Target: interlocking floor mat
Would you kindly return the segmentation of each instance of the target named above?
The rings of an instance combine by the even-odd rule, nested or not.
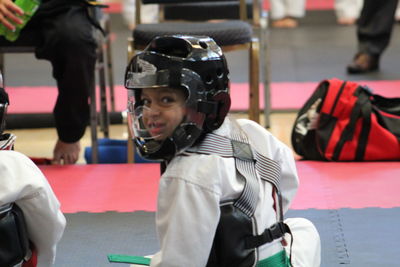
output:
[[[322,267],[349,266],[354,267],[377,266],[397,267],[400,260],[397,243],[400,238],[400,232],[397,228],[397,224],[400,220],[400,198],[398,192],[400,185],[400,162],[341,163],[306,161],[298,161],[297,165],[301,184],[297,195],[286,217],[306,217],[315,224],[321,236],[322,250]],[[155,253],[159,248],[155,230],[155,217],[157,186],[160,173],[158,164],[105,164],[100,165],[50,166],[40,166],[49,180],[60,201],[67,218],[67,227],[63,238],[58,247],[56,266],[93,266],[128,265],[107,262],[107,254],[123,254],[144,256]]]
[[[312,221],[318,229],[321,238],[322,252],[322,267],[335,267],[339,266],[360,267],[375,266],[396,267],[400,259],[397,243],[400,237],[400,232],[395,228],[400,220],[400,208],[385,209],[379,208],[365,208],[363,209],[343,209],[319,210],[315,209],[299,210],[289,210],[286,217],[303,217]],[[55,266],[63,267],[80,266],[128,266],[127,264],[109,263],[107,259],[107,254],[150,255],[156,252],[159,247],[155,230],[155,213],[139,211],[130,213],[107,212],[103,213],[82,213],[66,214],[67,222],[65,233],[58,247],[56,262]]]

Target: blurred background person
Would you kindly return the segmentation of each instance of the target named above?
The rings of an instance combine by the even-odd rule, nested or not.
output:
[[[337,19],[337,23],[341,25],[351,25],[355,24],[360,15],[361,9],[363,4],[363,0],[335,0],[334,6]]]
[[[135,25],[135,17],[136,5],[135,0],[122,0],[122,15],[126,24],[130,30],[134,30],[133,29]],[[158,5],[153,4],[149,4],[147,5],[143,5],[141,8],[141,18],[143,23],[156,23],[158,20]]]
[[[357,28],[358,50],[352,62],[347,67],[347,72],[350,74],[361,74],[379,70],[379,62],[382,54],[389,44],[395,20],[395,14],[398,2],[398,0],[387,0],[383,1],[369,0],[364,0],[363,8],[357,24]]]
[[[294,28],[298,26],[298,19],[304,17],[305,13],[305,0],[270,0],[270,10],[272,22],[272,26],[278,28]]]

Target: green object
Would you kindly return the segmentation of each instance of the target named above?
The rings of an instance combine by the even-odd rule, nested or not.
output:
[[[112,254],[108,255],[108,260],[111,262],[129,263],[134,264],[138,264],[148,266],[150,265],[151,260],[152,259],[141,256],[122,255],[116,254]]]
[[[7,28],[2,24],[0,24],[0,35],[3,35],[7,40],[12,42],[18,39],[21,30],[31,18],[37,10],[41,2],[40,0],[16,0],[15,3],[17,5],[24,11],[24,15],[20,16],[19,16],[23,22],[22,24],[17,24],[13,22],[10,22],[16,27],[15,30],[11,30]]]
[[[291,267],[290,262],[285,250],[281,250],[283,251],[277,253],[274,255],[270,256],[270,257],[260,261],[257,263],[256,267]]]

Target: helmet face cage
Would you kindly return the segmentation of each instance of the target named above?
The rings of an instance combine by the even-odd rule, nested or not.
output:
[[[7,108],[9,104],[9,100],[7,92],[4,89],[2,83],[2,76],[0,72],[0,150],[13,150],[14,144],[16,137],[15,135],[8,133],[3,133],[3,132],[5,128],[5,120],[7,112]]]
[[[2,77],[0,72],[0,135],[2,134],[5,128],[5,118],[7,113],[7,109],[9,102],[8,94],[7,94],[2,85]]]
[[[185,114],[182,120],[175,130],[172,135],[165,139],[159,139],[158,136],[152,136],[149,130],[146,126],[146,113],[149,108],[144,105],[140,98],[142,89],[138,89],[128,92],[128,122],[129,128],[142,156],[149,159],[165,159],[179,152],[192,145],[202,132],[202,127],[206,115],[197,111],[197,103],[196,99],[201,99],[202,94],[192,94],[188,89],[190,85],[185,84],[184,80],[188,80],[191,83],[196,80],[192,79],[183,79],[182,87],[173,90],[182,90],[187,97],[183,107]],[[162,86],[156,89],[162,89],[168,87]],[[150,88],[155,88],[154,86]]]
[[[223,120],[229,108],[230,101],[224,111],[225,114],[218,114],[220,103],[213,98],[217,95],[219,100],[221,93],[225,94],[227,99],[230,100],[228,91],[229,83],[228,72],[225,59],[220,49],[210,37],[173,36],[167,36],[154,39],[144,51],[133,58],[127,68],[125,75],[125,87],[129,89],[128,98],[128,121],[132,135],[142,156],[149,159],[168,159],[187,148],[192,146],[206,128],[208,118],[211,118],[215,126],[215,117]],[[142,90],[146,88],[160,89],[166,88],[182,90],[186,98],[184,110],[185,114],[181,122],[175,129],[171,135],[161,140],[150,134],[144,122],[146,109],[141,98]]]
[[[5,128],[5,119],[7,111],[7,108],[8,104],[6,103],[0,103],[0,135],[2,134]]]

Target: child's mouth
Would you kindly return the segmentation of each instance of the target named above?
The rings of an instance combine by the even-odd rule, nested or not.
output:
[[[163,124],[159,123],[150,123],[148,126],[149,131],[152,136],[156,136],[162,134],[163,131],[165,127]]]

